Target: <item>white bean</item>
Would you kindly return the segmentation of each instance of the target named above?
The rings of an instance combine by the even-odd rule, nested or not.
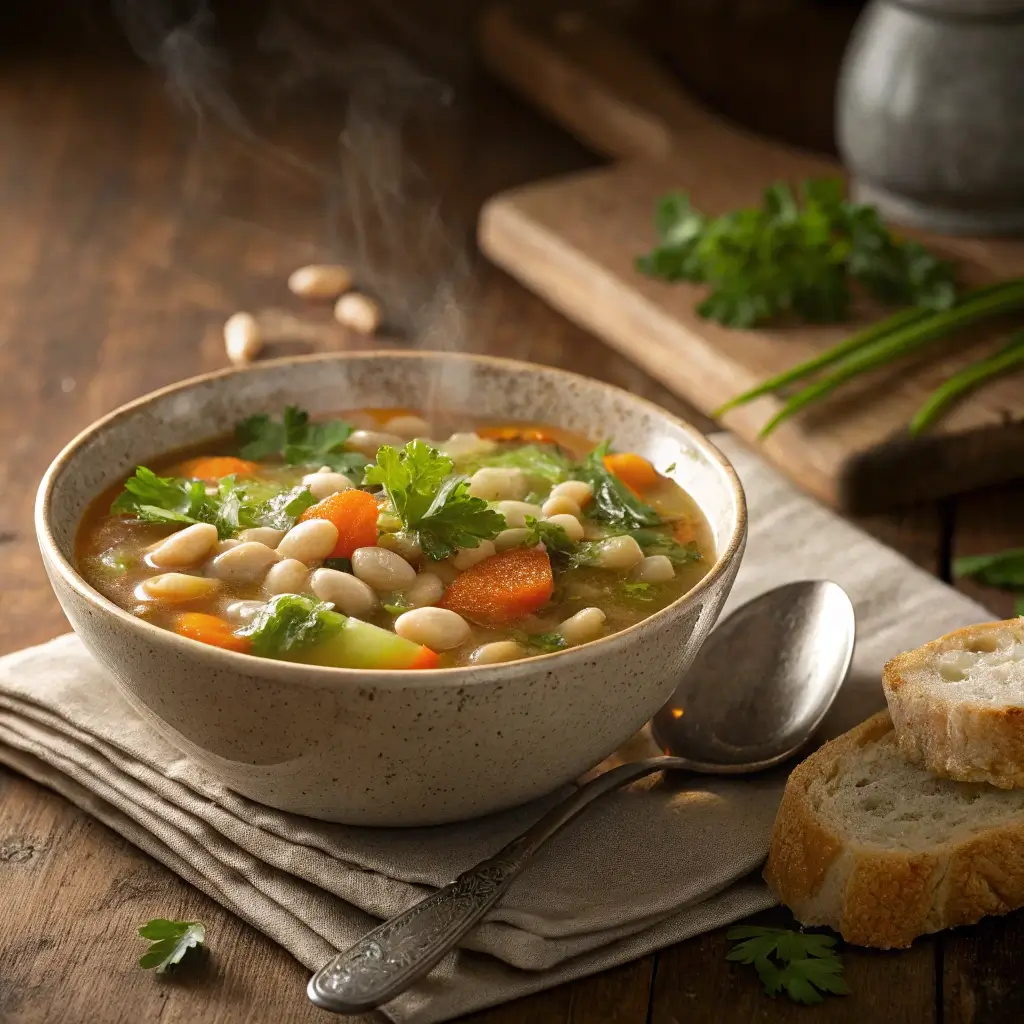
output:
[[[226,353],[232,364],[240,366],[248,364],[257,357],[263,346],[260,328],[255,318],[247,312],[236,312],[224,324],[223,333]]]
[[[577,543],[583,539],[584,535],[584,529],[578,518],[571,514],[565,513],[561,513],[548,517],[547,522],[560,527],[564,530],[570,541]]]
[[[415,581],[404,593],[405,600],[412,608],[416,608],[433,605],[440,601],[444,594],[445,587],[440,578],[435,573],[425,572],[418,575]]]
[[[358,292],[351,292],[340,297],[337,301],[334,308],[334,316],[337,322],[360,333],[371,334],[377,330],[382,321],[382,314],[379,304],[370,297]]]
[[[451,585],[460,573],[452,563],[452,558],[444,561],[431,562],[430,568],[432,573],[438,576],[445,586]]]
[[[335,264],[315,264],[298,268],[288,277],[288,288],[294,294],[304,298],[328,300],[336,298],[352,286],[352,274],[346,266]]]
[[[276,548],[285,535],[287,531],[268,527],[258,527],[243,530],[239,533],[238,538],[240,542],[256,541],[272,548]]]
[[[279,560],[279,555],[275,550],[259,542],[242,542],[219,555],[214,559],[210,568],[214,576],[223,580],[254,582],[262,579],[270,565]]]
[[[237,600],[229,603],[224,609],[224,616],[234,625],[245,625],[251,622],[255,617],[265,606],[264,602],[253,600]]]
[[[403,447],[404,443],[403,439],[395,434],[366,430],[355,430],[345,442],[345,447],[349,450],[358,452],[369,459],[374,459],[379,449],[385,445],[398,448]]]
[[[494,450],[498,446],[493,440],[481,438],[475,433],[463,433],[453,433],[446,441],[439,445],[440,450],[454,459],[460,459],[485,454]]]
[[[502,663],[520,659],[525,656],[526,652],[522,646],[514,641],[497,641],[482,645],[471,654],[469,659],[472,664],[483,665]]]
[[[218,543],[213,550],[213,555],[219,555],[233,548],[238,546],[242,543],[240,540],[233,538],[229,538],[218,542]]]
[[[593,488],[588,482],[574,480],[570,480],[556,485],[551,491],[549,498],[565,497],[573,501],[581,508],[587,504],[593,497]]]
[[[378,514],[377,521],[378,530],[387,533],[395,533],[401,530],[403,525],[401,518],[391,512],[383,511]]]
[[[470,635],[470,628],[467,622],[458,614],[447,609],[428,607],[422,607],[405,612],[395,620],[394,629],[399,636],[437,651],[443,651],[457,647],[466,642]]]
[[[452,566],[459,571],[465,571],[482,561],[496,554],[496,547],[494,542],[485,539],[480,541],[476,548],[462,548],[453,556],[449,560]]]
[[[557,630],[570,645],[577,645],[589,642],[602,635],[606,616],[602,610],[596,607],[590,607],[581,610],[562,623]]]
[[[328,519],[309,519],[292,527],[277,546],[278,553],[283,557],[297,560],[307,564],[312,561],[328,557],[338,543],[339,529]]]
[[[360,547],[353,552],[351,561],[354,575],[377,591],[400,591],[408,589],[415,580],[416,574],[414,568],[403,558],[394,552],[381,547]]]
[[[302,482],[316,500],[320,501],[334,494],[351,488],[353,484],[348,477],[341,473],[321,470],[303,477]]]
[[[531,531],[524,527],[519,528],[507,529],[498,534],[494,541],[495,551],[502,552],[517,547],[524,546]]]
[[[181,573],[170,572],[150,577],[141,583],[136,592],[137,599],[142,600],[148,599],[169,603],[183,603],[208,597],[218,589],[220,584],[217,580]]]
[[[675,575],[675,569],[670,559],[664,555],[645,556],[634,568],[631,574],[631,578],[639,582],[656,584],[667,582],[673,579]]]
[[[558,515],[567,514],[579,519],[583,514],[578,503],[564,495],[552,495],[541,506],[543,515],[548,518]]]
[[[422,550],[418,542],[406,533],[383,533],[378,540],[378,546],[392,551],[408,561],[414,562],[422,558]]]
[[[428,438],[431,432],[431,426],[424,418],[414,415],[400,415],[391,418],[384,423],[384,430],[409,440],[416,438]]]
[[[525,473],[518,468],[483,467],[475,472],[470,479],[468,491],[470,495],[489,501],[501,501],[507,499],[522,499],[529,492],[529,482]]]
[[[263,583],[264,590],[271,595],[284,594],[300,594],[305,590],[308,581],[309,571],[305,563],[293,558],[286,558],[271,567],[266,576]]]
[[[594,564],[599,568],[622,571],[630,569],[644,557],[643,552],[636,540],[632,536],[625,535],[610,538],[599,543]]]
[[[149,553],[146,560],[155,567],[170,569],[183,568],[199,564],[207,557],[217,543],[218,536],[216,527],[206,523],[196,523],[168,537]]]
[[[367,616],[377,608],[378,601],[373,589],[349,573],[327,568],[320,568],[313,573],[310,582],[313,593],[321,600],[330,602],[343,614],[359,618]]]
[[[507,527],[512,529],[526,526],[526,517],[529,516],[540,519],[544,516],[540,506],[522,501],[507,500],[498,502],[495,509],[505,517]]]

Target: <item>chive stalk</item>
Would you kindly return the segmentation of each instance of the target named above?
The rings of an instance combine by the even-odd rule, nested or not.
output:
[[[829,394],[842,384],[860,374],[880,367],[954,331],[989,317],[1024,307],[1024,280],[1018,279],[997,288],[985,289],[983,294],[972,293],[960,304],[948,310],[928,316],[922,321],[913,321],[860,349],[839,365],[834,373],[811,384],[792,397],[785,405],[759,432],[760,439],[766,437],[781,423],[808,405]]]
[[[873,344],[903,329],[948,315],[976,302],[1007,290],[1019,289],[1024,284],[1023,280],[1011,280],[979,288],[965,294],[957,305],[939,313],[915,306],[899,312],[860,331],[844,341],[817,356],[782,373],[729,400],[711,414],[716,418],[736,407],[776,391]]]
[[[911,436],[918,436],[934,423],[951,403],[988,380],[1019,367],[1024,367],[1024,332],[1016,333],[1005,347],[988,357],[971,364],[952,376],[931,394],[910,420],[909,429]]]

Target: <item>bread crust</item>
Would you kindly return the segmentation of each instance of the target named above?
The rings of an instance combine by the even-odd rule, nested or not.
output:
[[[1024,905],[1024,822],[992,828],[962,841],[939,844],[924,852],[910,852],[853,844],[820,818],[808,796],[812,783],[828,780],[838,770],[840,759],[866,745],[877,742],[893,730],[889,713],[883,711],[814,752],[791,774],[774,827],[764,878],[772,890],[804,926],[827,925],[852,944],[882,948],[906,948],[920,935],[975,922],[988,915],[1005,913]]]
[[[985,782],[1001,788],[1024,787],[1024,705],[988,706],[968,698],[958,699],[950,683],[937,692],[924,677],[937,672],[937,658],[945,652],[983,648],[998,633],[1010,633],[1024,644],[1024,619],[1019,618],[965,627],[890,660],[883,669],[883,687],[901,751],[908,760],[937,775],[961,781]]]

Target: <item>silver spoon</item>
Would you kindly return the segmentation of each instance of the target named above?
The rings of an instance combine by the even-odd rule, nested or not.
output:
[[[496,854],[460,875],[455,881],[384,923],[333,959],[312,977],[306,991],[311,1001],[322,1008],[344,1014],[358,1014],[385,1004],[431,970],[500,898],[540,846],[598,797],[657,771],[677,768],[705,774],[742,774],[762,771],[785,761],[803,747],[820,724],[846,676],[854,649],[855,622],[852,604],[841,587],[828,580],[806,580],[783,585],[756,598],[732,613],[710,634],[670,700],[651,722],[657,745],[672,755],[620,765],[593,779],[543,815],[538,822]]]

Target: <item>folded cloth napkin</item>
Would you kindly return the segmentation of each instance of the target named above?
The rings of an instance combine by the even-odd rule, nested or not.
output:
[[[132,710],[74,635],[0,658],[0,760],[67,797],[278,942],[312,970],[374,926],[493,852],[535,820],[560,794],[499,815],[451,826],[398,830],[345,827],[291,815],[253,803],[226,789],[151,730]],[[424,981],[384,1009],[397,1024],[441,1021],[594,973],[768,907],[774,900],[758,877],[785,777],[778,771],[759,777],[649,780],[603,799],[548,844],[480,927]],[[858,644],[851,673],[824,726],[822,736],[840,733],[883,705],[879,670],[888,657],[957,627],[990,618],[981,608],[798,492],[730,436],[713,438],[733,462],[747,490],[751,530],[743,564],[727,610],[786,580],[827,576],[845,587],[857,608]],[[654,753],[649,736],[640,733],[608,762]]]

